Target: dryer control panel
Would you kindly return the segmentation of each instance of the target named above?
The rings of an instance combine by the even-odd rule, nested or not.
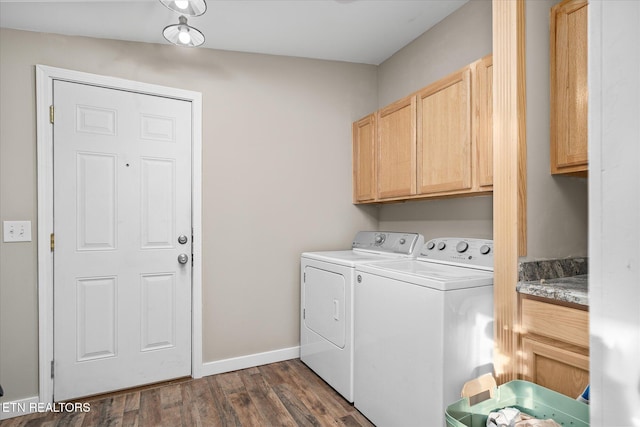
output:
[[[493,254],[493,241],[485,239],[461,238],[437,238],[429,241],[425,244],[420,251],[418,258],[420,260],[446,264],[450,264],[492,271],[494,259]]]
[[[424,242],[424,237],[417,233],[388,232],[366,231],[361,231],[356,234],[352,244],[352,249],[380,253],[385,253],[407,255],[417,255]]]

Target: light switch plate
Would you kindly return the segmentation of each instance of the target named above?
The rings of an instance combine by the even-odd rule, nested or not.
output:
[[[3,240],[5,243],[18,242],[24,242],[31,241],[31,221],[3,221]]]

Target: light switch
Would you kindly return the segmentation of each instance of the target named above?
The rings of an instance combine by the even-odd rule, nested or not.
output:
[[[7,243],[14,242],[24,242],[31,241],[31,221],[3,221],[3,241]]]

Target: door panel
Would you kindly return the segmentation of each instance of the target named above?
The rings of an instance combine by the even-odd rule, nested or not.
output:
[[[142,320],[141,351],[146,351],[163,348],[168,348],[175,345],[175,298],[176,286],[174,274],[141,275],[141,284],[142,294],[140,311]]]
[[[56,237],[54,257],[54,399],[65,400],[185,376],[191,374],[191,261],[181,265],[177,260],[179,253],[191,254],[191,241],[184,245],[178,244],[177,235],[191,236],[191,102],[54,80],[54,230]]]
[[[112,136],[116,135],[116,118],[117,114],[116,110],[101,108],[95,106],[77,105],[76,110],[77,119],[76,122],[76,130],[79,132],[83,132],[93,134],[109,135]]]
[[[376,199],[376,186],[377,182],[376,175],[376,138],[377,134],[376,129],[376,114],[371,114],[366,117],[353,124],[353,177],[354,193],[353,197],[354,203],[370,201]]]
[[[379,111],[378,126],[377,180],[378,186],[378,198],[391,198],[416,194],[416,96],[411,96],[393,103]]]
[[[418,193],[425,194],[449,191],[467,190],[471,188],[471,123],[470,70],[466,68],[429,86],[420,92],[418,99]]]
[[[562,173],[583,172],[588,169],[588,95],[587,91],[588,47],[587,33],[588,17],[588,1],[576,0],[560,2],[551,9],[550,18],[550,74],[551,97],[550,107],[551,145],[551,174]]]
[[[174,230],[175,220],[175,213],[174,209],[175,203],[174,183],[175,179],[175,164],[174,160],[141,158],[141,199],[140,197],[142,216],[141,224],[142,230],[142,249],[171,248],[176,235]]]
[[[77,318],[76,333],[77,361],[84,361],[116,356],[117,340],[117,316],[116,305],[117,283],[116,277],[103,277],[99,278],[79,279],[76,283],[77,297],[76,314]]]
[[[344,275],[308,266],[305,270],[305,323],[307,327],[342,349],[345,345],[346,333],[345,300],[346,285]]]
[[[77,251],[116,249],[116,233],[117,225],[115,221],[116,205],[116,156],[93,153],[77,153],[76,158],[77,175],[76,180],[78,186],[76,200],[77,234]]]

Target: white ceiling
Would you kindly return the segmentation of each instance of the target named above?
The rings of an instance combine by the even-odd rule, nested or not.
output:
[[[202,31],[206,38],[204,48],[302,57],[372,64],[379,64],[469,0],[209,0],[207,12],[202,16],[189,19],[189,24]],[[0,27],[42,32],[154,43],[167,43],[161,35],[163,27],[178,22],[178,16],[155,0],[120,1],[116,0],[0,0]]]

